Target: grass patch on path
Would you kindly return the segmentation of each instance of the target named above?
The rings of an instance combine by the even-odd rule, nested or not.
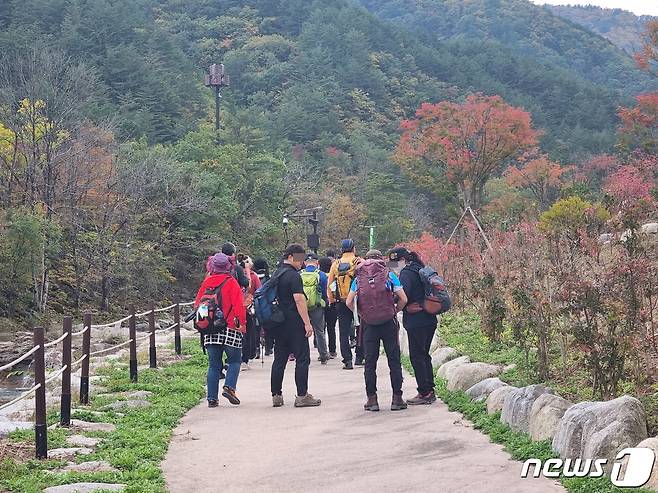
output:
[[[100,437],[104,439],[92,455],[78,457],[77,462],[96,461],[106,461],[121,471],[117,473],[55,473],[51,471],[65,464],[60,461],[42,461],[32,460],[21,464],[9,458],[0,463],[0,490],[25,493],[40,493],[45,487],[78,482],[98,482],[127,484],[126,493],[166,493],[165,481],[159,465],[164,458],[173,430],[184,414],[198,403],[205,394],[205,378],[207,362],[196,340],[189,340],[184,342],[183,353],[192,357],[162,368],[142,370],[139,374],[139,383],[132,384],[125,366],[120,365],[104,368],[98,372],[104,377],[102,385],[110,392],[145,390],[153,393],[148,399],[151,403],[151,407],[140,409],[124,409],[122,418],[113,412],[107,412],[101,420],[116,424],[116,431],[109,433],[81,433],[90,436]],[[108,398],[94,399],[92,394],[92,405],[74,411],[74,417],[83,419],[91,416],[88,411],[97,411],[108,402]],[[67,436],[72,433],[67,430],[59,429],[49,431],[49,450],[63,445]],[[10,437],[14,441],[34,443],[34,430],[13,433]],[[49,424],[57,422],[59,416],[54,412],[49,414]],[[90,421],[100,421],[95,415]]]

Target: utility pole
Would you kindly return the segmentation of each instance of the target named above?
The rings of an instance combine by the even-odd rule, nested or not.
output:
[[[216,104],[215,115],[215,127],[216,131],[219,131],[221,126],[220,122],[221,92],[221,87],[228,87],[230,84],[230,80],[228,74],[226,74],[224,64],[212,64],[209,68],[209,73],[205,75],[204,80],[205,87],[212,87],[215,91],[215,100]]]
[[[307,219],[313,230],[313,233],[307,235],[307,246],[317,254],[320,244],[320,239],[317,230],[320,221],[318,218],[318,212],[322,210],[322,207],[314,207],[316,208],[303,210],[303,213],[295,214],[284,213],[282,222],[283,222],[284,231],[287,239],[287,230],[289,222],[291,218],[300,218]],[[286,247],[288,242],[286,240]]]
[[[377,226],[372,225],[370,226],[363,226],[364,228],[368,228],[369,230],[369,248],[370,250],[374,249],[375,245],[375,227]]]

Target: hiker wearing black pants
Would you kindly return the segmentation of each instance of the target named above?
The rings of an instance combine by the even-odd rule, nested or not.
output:
[[[344,365],[342,369],[353,370],[353,364],[363,365],[363,355],[358,350],[356,362],[353,361],[350,339],[354,339],[354,316],[351,310],[347,307],[346,302],[350,289],[351,284],[355,276],[357,262],[361,260],[356,256],[356,249],[352,239],[344,239],[341,244],[342,256],[332,264],[328,277],[328,286],[327,295],[330,303],[336,303],[341,354]]]
[[[351,286],[347,304],[351,309],[357,309],[362,328],[365,353],[365,369],[364,374],[367,398],[364,409],[368,411],[379,411],[377,392],[377,364],[379,356],[380,342],[383,343],[388,362],[393,396],[390,409],[394,411],[406,409],[407,404],[402,397],[402,385],[403,381],[398,334],[397,312],[403,309],[408,300],[397,276],[388,269],[379,250],[370,250],[363,261],[357,266],[356,277]]]
[[[277,291],[277,298],[281,309],[284,315],[284,322],[271,329],[274,340],[274,359],[271,372],[271,387],[273,407],[280,407],[284,405],[282,389],[285,368],[290,354],[295,354],[295,380],[297,388],[297,395],[294,403],[295,407],[306,407],[319,406],[322,401],[313,397],[308,391],[308,376],[310,361],[310,351],[308,339],[313,336],[313,330],[309,316],[302,280],[299,271],[304,266],[305,252],[304,247],[298,244],[291,244],[285,251],[281,265],[273,277],[278,278]]]
[[[324,310],[324,314],[328,343],[329,357],[332,359],[337,356],[336,349],[336,335],[337,309],[335,304],[328,303]],[[320,270],[328,275],[332,264],[335,259],[329,256],[329,252],[327,252],[327,256],[319,259]]]
[[[396,248],[389,253],[389,260],[403,262],[404,266],[400,273],[400,280],[408,299],[408,303],[403,313],[403,323],[408,335],[410,358],[411,363],[414,369],[418,393],[415,397],[407,400],[409,405],[429,405],[436,401],[434,390],[434,372],[430,355],[431,343],[437,328],[437,316],[428,313],[422,309],[422,304],[425,298],[425,289],[419,274],[420,269],[425,266],[417,253],[409,251],[405,248]]]

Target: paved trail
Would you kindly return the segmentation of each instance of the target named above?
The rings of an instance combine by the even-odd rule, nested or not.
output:
[[[510,459],[501,446],[491,443],[487,436],[474,429],[459,413],[450,412],[442,402],[395,412],[389,410],[391,394],[388,373],[383,356],[378,370],[380,413],[368,413],[363,410],[364,390],[362,370],[342,371],[339,360],[332,360],[325,367],[313,360],[310,373],[310,392],[323,400],[322,407],[294,409],[294,366],[289,362],[284,383],[284,408],[272,408],[269,389],[270,358],[266,358],[265,365],[253,362],[252,369],[241,373],[237,389],[243,404],[233,408],[223,397],[219,408],[209,409],[204,401],[186,415],[176,431],[162,467],[171,493],[240,492],[399,492],[538,493],[565,492],[562,487],[547,479],[520,479],[521,463]],[[415,395],[415,380],[406,374],[404,388],[406,398]]]

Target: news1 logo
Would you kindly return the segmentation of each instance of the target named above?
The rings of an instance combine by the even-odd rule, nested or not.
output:
[[[618,487],[640,487],[649,482],[656,459],[654,451],[648,448],[625,448],[617,454],[610,476],[611,482]],[[587,477],[599,478],[605,475],[604,467],[608,464],[608,459],[549,459],[543,462],[539,459],[531,459],[525,461],[522,468],[521,477],[527,478],[530,471],[530,466],[534,466],[532,476],[537,478],[541,475],[549,478],[568,477]],[[622,478],[623,459],[628,457],[625,471]]]

